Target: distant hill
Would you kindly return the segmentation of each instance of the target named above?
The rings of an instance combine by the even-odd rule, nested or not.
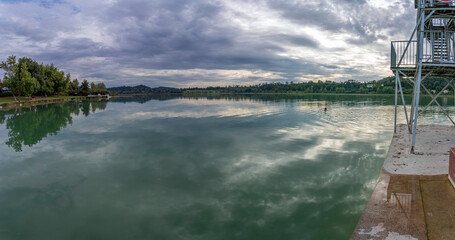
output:
[[[139,85],[135,86],[124,86],[108,88],[108,92],[109,91],[119,94],[139,94],[168,93],[183,93],[183,91],[179,89],[176,88],[164,87],[151,88],[147,86],[143,85]]]
[[[361,82],[354,80],[349,80],[344,82],[322,81],[312,82],[314,81],[294,83],[293,81],[284,83],[279,82],[240,86],[240,85],[220,87],[186,88],[175,88],[163,87],[151,88],[144,85],[140,85],[133,87],[126,86],[107,89],[118,94],[167,94],[172,93],[183,94],[188,96],[192,94],[241,94],[245,93],[249,94],[262,93],[318,93],[329,94],[333,93],[346,94],[393,94],[395,86],[395,77],[392,76],[377,80],[366,82]],[[444,89],[447,90],[444,94],[452,94],[455,92],[450,88],[445,88],[448,82],[445,78],[427,78],[422,83],[432,92],[437,93]],[[413,86],[407,81],[403,79],[401,83],[404,94],[413,94]],[[427,94],[422,87],[421,94]]]

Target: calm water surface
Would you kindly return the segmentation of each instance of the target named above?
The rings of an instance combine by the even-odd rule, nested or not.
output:
[[[0,111],[0,239],[192,239],[203,240],[224,239],[228,240],[243,239],[348,239],[352,232],[373,189],[392,136],[393,126],[393,99],[389,97],[358,97],[310,96],[290,97],[265,96],[259,97],[201,98],[157,98],[117,99],[112,102],[95,102],[69,103]],[[427,123],[445,123],[440,114],[435,116],[427,113],[422,120]],[[448,99],[449,110],[453,112],[453,99]]]

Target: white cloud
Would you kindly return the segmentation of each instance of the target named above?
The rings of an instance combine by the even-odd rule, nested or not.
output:
[[[318,1],[232,1],[204,0],[187,2],[183,1],[125,1],[121,0],[91,1],[68,0],[45,4],[38,1],[14,3],[0,3],[0,40],[2,44],[0,55],[4,58],[9,55],[29,56],[40,62],[53,63],[64,70],[69,71],[75,76],[93,81],[105,81],[110,86],[119,85],[144,84],[152,86],[172,86],[176,87],[239,84],[254,84],[265,81],[318,80],[340,80],[355,79],[363,81],[376,79],[390,75],[388,57],[390,41],[406,39],[412,30],[415,13],[412,2],[375,0],[361,1],[345,1],[322,3]]]

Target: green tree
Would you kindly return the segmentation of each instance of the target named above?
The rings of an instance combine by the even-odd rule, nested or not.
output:
[[[24,57],[17,60],[15,56],[9,56],[6,61],[0,63],[0,69],[4,69],[3,86],[9,88],[16,100],[16,95],[21,96],[30,96],[31,94],[50,95],[58,94],[59,95],[80,95],[78,94],[86,95],[91,91],[88,83],[84,87],[83,92],[77,80],[78,79],[71,81],[71,74],[61,71],[52,64],[48,65],[41,64],[30,58]],[[105,91],[105,84],[92,84],[92,90],[96,93]]]
[[[19,77],[20,80],[19,87],[18,95],[31,96],[35,91],[39,89],[39,84],[37,80],[33,77],[31,75],[29,71],[28,70],[27,65],[24,61],[21,65]]]
[[[336,93],[345,93],[345,88],[343,87],[338,87],[340,88],[336,88],[335,92],[336,90]]]
[[[16,101],[16,94],[18,97],[19,102],[20,100],[20,96],[30,96],[39,88],[39,84],[35,78],[31,76],[26,63],[24,60],[20,65],[17,61],[15,56],[11,56],[6,60],[8,61],[0,63],[0,67],[5,71],[4,76],[4,82],[5,86],[9,88],[13,94]]]
[[[389,86],[387,86],[383,88],[383,93],[386,94],[390,94],[394,93],[394,88]]]
[[[106,94],[107,93],[107,89],[104,83],[98,83],[96,86],[98,92],[102,94]]]
[[[12,92],[15,99],[16,101],[16,95],[15,97],[16,91],[12,90],[15,89],[18,82],[18,79],[19,67],[16,61],[16,56],[9,56],[6,61],[1,63],[0,66],[4,71],[4,74],[3,83],[6,87],[10,88]]]
[[[46,94],[51,94],[66,95],[66,94],[68,90],[68,83],[65,78],[65,74],[63,71],[59,71],[56,67],[51,64],[52,65],[45,65],[44,68],[44,72],[46,80],[47,87],[46,88]]]
[[[35,93],[42,95],[44,94],[44,92],[42,88],[46,88],[47,86],[47,79],[45,78],[44,69],[44,65],[37,62],[31,59],[32,58],[23,57],[18,60],[19,62],[19,66],[20,66],[24,63],[26,63],[28,70],[33,78],[35,78],[38,82],[40,87],[39,88],[35,90]]]
[[[73,90],[69,93],[72,95],[79,95],[80,89],[78,79],[74,79],[71,83],[71,90]]]
[[[81,95],[86,96],[88,95],[90,90],[89,88],[89,84],[87,80],[85,78],[81,84],[80,90]]]
[[[43,69],[46,81],[45,79],[44,87],[43,85],[41,89],[42,90],[44,94],[50,95],[54,94],[55,90],[54,88],[55,84],[54,77],[55,79],[55,72],[52,66],[46,65],[42,67],[44,68]]]
[[[97,94],[98,92],[97,91],[96,84],[92,82],[91,84],[90,82],[90,93],[93,94]]]
[[[70,89],[71,83],[71,77],[70,73],[67,73],[65,76],[65,78],[61,87],[61,89],[60,94],[63,95],[68,95]],[[61,73],[65,74],[64,72]]]

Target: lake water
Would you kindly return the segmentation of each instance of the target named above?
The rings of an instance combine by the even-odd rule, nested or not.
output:
[[[258,96],[197,98],[155,97],[120,98],[110,102],[65,103],[0,111],[0,239],[170,239],[225,240],[248,239],[349,239],[374,187],[393,133],[393,97],[369,96],[294,96],[266,95]],[[423,116],[422,123],[448,123],[433,107],[431,112]],[[453,114],[453,99],[441,100]]]

